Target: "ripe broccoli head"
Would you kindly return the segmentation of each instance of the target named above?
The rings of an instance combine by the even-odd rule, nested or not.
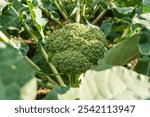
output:
[[[81,73],[86,71],[86,70],[91,68],[92,66],[97,64],[98,59],[102,58],[104,57],[104,53],[108,50],[107,49],[105,46],[107,43],[105,36],[101,30],[97,28],[82,24],[72,23],[66,25],[60,29],[55,30],[50,36],[49,39],[46,44],[46,47],[48,51],[49,60],[60,72],[67,73]]]

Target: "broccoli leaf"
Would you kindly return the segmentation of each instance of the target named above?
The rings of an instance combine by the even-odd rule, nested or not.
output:
[[[146,99],[150,97],[150,88],[149,77],[139,74],[133,71],[127,69],[123,67],[112,67],[112,68],[102,71],[96,71],[90,70],[86,72],[84,76],[80,76],[84,79],[83,80],[80,87],[78,89],[76,88],[69,90],[68,89],[65,93],[60,91],[60,89],[55,90],[55,89],[52,91],[53,95],[52,94],[48,94],[46,98],[47,99],[52,99],[51,96],[55,95],[55,98],[53,96],[53,99],[60,99],[60,100],[67,99],[72,99],[89,100],[93,100],[100,99],[98,100],[105,99],[113,99],[111,100],[118,99]]]
[[[139,48],[142,55],[145,55],[150,56],[150,37],[149,39],[150,35],[150,31],[147,31],[145,30],[141,32],[139,43]]]
[[[128,38],[121,42],[117,45],[109,50],[106,54],[103,60],[100,60],[100,66],[101,64],[116,65],[124,65],[131,61],[132,60],[136,58],[140,55],[139,49],[138,47],[139,35],[135,35],[135,36]]]
[[[4,44],[5,43],[0,43],[0,80],[0,99],[35,99],[36,95],[36,80],[34,76],[34,73],[30,67],[23,59],[22,57],[17,50],[11,47]]]
[[[86,72],[84,77],[85,79],[82,83],[80,89],[80,95],[79,93],[80,99],[145,99],[149,97],[150,97],[150,90],[149,92],[150,87],[150,83],[148,82],[149,78],[149,77],[142,75],[127,69],[123,67],[112,67],[112,68],[102,71],[88,71]]]
[[[150,11],[150,0],[143,0],[142,5],[143,5],[142,8],[142,12],[145,13],[149,13]]]
[[[140,24],[145,28],[149,30],[150,30],[150,13],[144,13],[146,14],[142,14],[137,17],[133,18],[133,23],[138,24]]]
[[[4,11],[3,9],[3,11],[1,16],[0,14],[0,30],[4,31],[10,28],[20,29],[22,24],[21,19],[18,15],[17,17],[17,14],[10,8],[7,7],[9,6],[5,6],[5,8],[4,9],[6,8],[7,9],[9,9]]]
[[[148,75],[150,78],[150,57],[146,56],[142,56],[142,57],[138,59],[138,62],[134,70],[139,73],[146,75]]]
[[[45,1],[41,0],[39,0],[37,1],[40,7],[41,9],[42,7],[42,11],[47,12],[45,13],[53,19],[58,20],[60,19],[60,17],[59,13],[54,10],[57,10],[54,4],[53,3],[52,1],[51,4],[49,0],[43,0]]]
[[[43,38],[44,36],[43,31],[44,27],[47,23],[48,22],[46,18],[42,18],[42,12],[40,8],[39,7],[35,7],[30,3],[32,2],[28,1],[27,2],[29,9],[30,12],[33,20],[39,32],[42,36]]]

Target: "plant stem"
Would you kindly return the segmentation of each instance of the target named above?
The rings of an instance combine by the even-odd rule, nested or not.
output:
[[[89,19],[93,17],[96,12],[98,12],[99,8],[100,10],[100,6],[99,4],[89,17]]]
[[[54,3],[56,7],[57,7],[59,11],[66,20],[68,20],[68,15],[65,9],[64,9],[62,4],[60,0],[54,0]],[[57,1],[58,1],[58,2],[57,3]]]
[[[97,11],[97,9],[98,11],[101,6],[103,10],[98,16],[99,17],[95,17],[97,18],[92,22],[92,24],[96,24],[105,14],[108,10],[108,6],[115,0],[109,0],[111,1],[107,1],[107,8],[103,8],[102,6],[98,5],[98,6],[94,12],[94,15]]]
[[[33,61],[26,56],[24,56],[24,59],[35,69],[39,71],[41,70]]]
[[[85,17],[85,9],[86,7],[85,0],[82,0],[81,7],[81,23],[84,23]]]
[[[71,86],[72,79],[71,81],[71,74],[67,74],[68,79]]]
[[[48,56],[46,52],[41,44],[39,44],[40,48],[40,50],[47,63],[52,70],[54,74],[59,74],[55,67],[55,66],[52,65],[52,63],[49,63],[48,58]],[[36,43],[38,43],[38,40],[36,36],[32,33],[31,33],[30,29],[26,23],[23,23],[26,29],[30,34],[32,36]],[[61,86],[65,86],[63,81],[60,75],[56,75],[56,79],[57,79]]]
[[[95,17],[97,18],[92,22],[92,24],[96,24],[103,16],[107,11],[109,9],[104,9],[103,7],[103,11],[97,16],[99,17]]]
[[[59,74],[57,75],[56,75],[56,79],[57,79],[61,86],[65,86],[65,85],[62,79],[54,65],[51,64],[53,63],[49,63],[48,58],[48,56],[46,52],[42,46],[40,43],[40,48],[41,52],[47,63],[52,70],[54,74]],[[32,32],[28,25],[23,21],[23,24],[25,28],[31,36],[31,38],[32,36],[35,41],[37,45],[39,41],[37,38]],[[19,14],[16,10],[16,9],[11,6],[11,7],[14,11],[16,14],[17,15],[19,16]]]
[[[56,88],[54,87],[58,87],[58,86],[52,83],[47,83],[46,86],[45,85],[41,79],[37,78],[36,78],[39,86],[46,87],[46,88],[51,89]]]
[[[80,0],[77,0],[76,5],[77,9],[76,14],[76,23],[80,23]]]
[[[40,49],[42,54],[44,57],[47,63],[52,70],[54,74],[58,74],[56,76],[56,78],[61,86],[65,86],[65,85],[57,70],[53,64],[51,63],[49,63],[48,58],[48,56],[41,44],[40,43],[40,48],[42,49]]]
[[[2,40],[2,41],[11,45],[12,45],[11,41],[0,31],[0,40]]]
[[[80,81],[78,81],[80,74],[67,74],[69,81],[70,85],[69,83],[70,86],[75,86],[76,83]]]
[[[47,78],[50,84],[50,82],[56,85],[56,86],[60,86],[53,80],[51,80],[53,79],[48,76],[45,77]]]
[[[59,25],[62,26],[62,23],[59,21],[51,17],[51,14],[49,13],[50,12],[44,9],[42,9],[43,12],[55,22]]]
[[[85,0],[82,0],[81,6],[82,4],[81,11],[81,15],[84,16],[85,16],[85,9],[86,7]]]
[[[58,86],[61,86],[59,85],[49,76],[47,74],[40,71],[35,71],[36,76],[40,77],[39,78],[39,79],[44,80],[48,80],[48,82],[54,84]]]
[[[59,74],[55,76],[61,86],[65,86],[65,85],[62,79],[54,65],[51,64],[53,63],[49,63],[48,58],[48,56],[42,45],[40,43],[40,50],[47,63],[52,70],[54,74]],[[38,39],[30,32],[29,32],[36,42],[37,43],[38,43]],[[26,26],[27,31],[31,31],[30,30],[27,24],[24,23],[25,28]]]
[[[38,39],[37,38],[32,32],[28,25],[23,21],[23,25],[27,31],[33,39],[35,42],[36,43],[38,43]]]
[[[125,30],[124,31],[124,32],[121,37],[122,38],[126,36],[130,29],[130,27],[128,25]]]

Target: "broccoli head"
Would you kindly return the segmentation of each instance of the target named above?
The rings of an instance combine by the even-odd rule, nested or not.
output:
[[[49,39],[46,44],[46,47],[48,51],[49,60],[60,72],[67,73],[81,73],[86,71],[86,70],[91,68],[92,66],[97,64],[98,59],[103,58],[104,56],[104,54],[107,50],[106,46],[107,42],[105,36],[101,30],[97,28],[82,24],[74,23],[70,23],[61,28],[56,30],[50,35]]]

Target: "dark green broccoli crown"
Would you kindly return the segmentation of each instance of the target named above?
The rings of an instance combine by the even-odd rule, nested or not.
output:
[[[54,31],[51,35],[46,45],[48,51],[49,61],[53,63],[59,71],[67,73],[81,73],[91,68],[92,65],[96,65],[99,58],[103,58],[104,54],[107,50],[105,46],[107,43],[105,36],[102,31],[97,28],[94,28],[90,26],[81,24],[73,23],[72,24],[68,24],[66,25],[62,28]]]

